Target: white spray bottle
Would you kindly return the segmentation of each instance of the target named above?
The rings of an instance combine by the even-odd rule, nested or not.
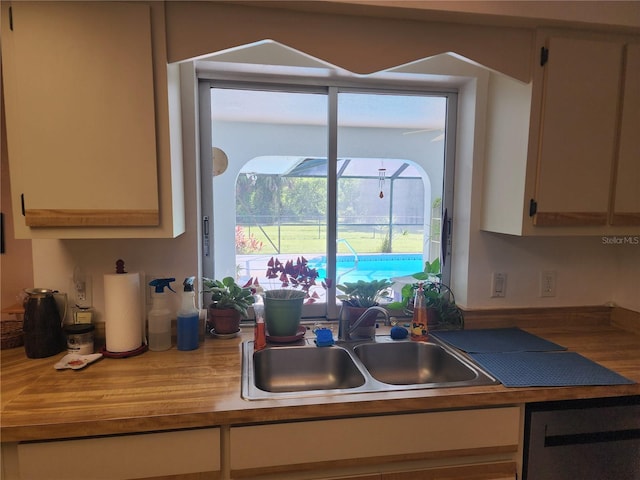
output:
[[[162,351],[167,350],[172,347],[171,328],[171,322],[173,314],[170,304],[168,294],[164,290],[165,287],[174,292],[170,285],[171,282],[175,281],[175,278],[153,279],[148,285],[154,286],[155,290],[152,295],[152,307],[148,314],[148,335],[149,349],[153,351]]]

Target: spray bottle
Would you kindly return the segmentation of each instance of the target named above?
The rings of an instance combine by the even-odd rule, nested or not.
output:
[[[258,286],[254,295],[254,302],[253,306],[255,315],[256,322],[254,334],[254,350],[257,351],[263,350],[266,346],[266,329],[264,317],[264,305],[262,296],[264,292],[261,286]]]
[[[416,294],[414,301],[414,307],[411,328],[411,340],[418,341],[426,341],[428,334],[427,307],[426,309],[424,290],[424,286],[422,282],[420,282]]]
[[[183,283],[182,304],[178,312],[177,319],[177,348],[184,351],[197,349],[199,340],[199,311],[195,308],[194,277],[186,277]]]
[[[176,281],[175,278],[161,278],[152,280],[149,285],[155,287],[155,291],[152,295],[152,307],[148,314],[148,335],[149,349],[153,351],[162,351],[167,350],[172,346],[171,337],[171,327],[172,311],[170,308],[169,296],[164,290],[165,287],[174,292],[169,283]]]

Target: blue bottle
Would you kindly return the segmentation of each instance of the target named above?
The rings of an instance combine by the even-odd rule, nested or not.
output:
[[[198,348],[199,344],[199,329],[200,325],[199,318],[199,312],[195,307],[194,302],[195,296],[193,284],[195,277],[188,277],[183,282],[184,290],[182,294],[182,304],[177,315],[177,349],[183,351],[194,350]]]

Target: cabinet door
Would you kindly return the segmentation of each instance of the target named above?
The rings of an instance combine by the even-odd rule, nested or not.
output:
[[[613,214],[611,220],[612,225],[640,225],[640,86],[640,44],[628,44],[625,49],[625,66],[624,87],[621,106],[622,110],[621,117],[619,145],[616,174],[616,180],[614,186]]]
[[[448,459],[464,456],[468,459],[475,455],[511,455],[518,450],[519,438],[520,407],[502,407],[485,409],[463,410],[314,421],[235,427],[230,428],[230,466],[232,477],[273,474],[289,471],[305,471],[312,469],[316,476],[324,471],[346,465],[368,465],[396,461],[407,461],[429,459]]]
[[[33,442],[18,445],[17,450],[21,478],[33,480],[44,479],[86,480],[87,478],[109,480],[151,478],[166,478],[174,475],[178,478],[206,478],[215,479],[220,477],[221,464],[220,449],[220,428],[204,428],[200,429],[155,433],[139,434],[43,442]]]
[[[150,6],[135,2],[12,2],[8,16],[3,14],[2,37],[8,149],[14,210],[30,227],[75,226],[154,226],[159,224],[159,210]]]
[[[613,161],[615,153],[619,90],[622,60],[622,43],[572,38],[552,37],[547,40],[548,60],[544,66],[544,81],[535,195],[534,200],[538,204],[533,224],[541,226],[572,225],[603,225],[607,224]]]

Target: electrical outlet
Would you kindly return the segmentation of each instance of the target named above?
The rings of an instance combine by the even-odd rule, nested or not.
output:
[[[70,294],[69,298],[70,304],[76,305],[79,307],[87,308],[92,306],[92,276],[83,274],[81,275],[76,275],[70,281]]]
[[[507,277],[507,273],[494,272],[492,275],[491,288],[491,297],[506,297]]]
[[[556,284],[557,276],[556,271],[540,271],[540,297],[556,297]]]

